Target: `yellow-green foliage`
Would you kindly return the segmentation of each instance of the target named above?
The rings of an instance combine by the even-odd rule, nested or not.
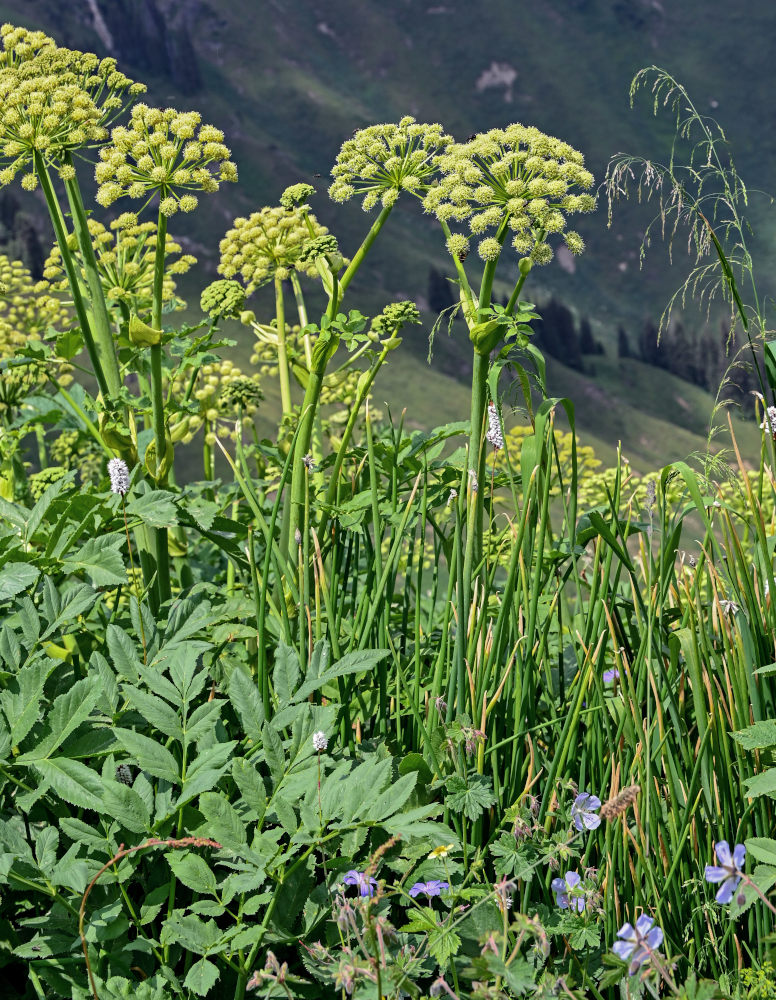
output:
[[[592,447],[577,443],[577,508],[579,513],[601,506],[609,507],[609,496],[614,493],[618,471],[615,467],[603,468]],[[623,457],[620,471],[621,487],[621,513],[627,513],[629,508],[637,511],[646,505],[648,497],[648,485],[651,481],[659,488],[660,472],[656,471],[642,475],[633,471],[627,458]],[[553,435],[558,456],[553,456],[551,495],[558,498],[561,494],[561,479],[564,487],[567,491],[571,483],[573,434],[556,429]],[[505,437],[505,447],[509,453],[510,464],[514,473],[519,469],[520,454],[525,439],[534,433],[530,426],[518,425],[509,430]],[[683,485],[679,479],[668,480],[666,491],[666,502],[677,503],[683,495]],[[506,471],[507,464],[503,449],[493,453],[493,461],[497,471]],[[728,487],[732,493],[734,488],[731,483]]]

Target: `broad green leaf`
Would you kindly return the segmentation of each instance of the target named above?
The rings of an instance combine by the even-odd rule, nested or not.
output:
[[[256,813],[256,817],[259,821],[263,818],[267,805],[266,790],[262,778],[250,762],[243,757],[233,758],[231,772],[234,780],[241,794],[244,804]]]
[[[177,524],[177,509],[174,502],[174,494],[161,490],[150,490],[144,494],[136,496],[127,505],[127,514],[131,517],[136,517],[145,525],[151,527],[170,527]]]
[[[29,563],[23,562],[9,562],[0,568],[0,601],[7,601],[28,588],[34,586],[38,579],[40,572],[36,567]]]
[[[18,763],[27,763],[48,757],[59,748],[66,738],[90,715],[102,693],[101,685],[98,677],[87,677],[75,683],[67,692],[56,699],[46,719],[48,730],[34,748],[18,758]]]
[[[283,707],[291,702],[293,693],[299,681],[300,675],[299,659],[295,650],[281,642],[278,646],[275,655],[275,662],[273,672],[273,686],[279,705]]]
[[[141,834],[150,832],[151,826],[151,819],[149,810],[142,798],[135,790],[120,782],[112,780],[103,781],[104,788],[102,812],[104,816],[117,821],[124,827],[134,833]]]
[[[28,541],[32,539],[47,512],[58,495],[66,488],[71,486],[75,475],[75,471],[69,471],[61,478],[52,483],[45,489],[29,514],[25,530],[25,536]]]
[[[244,824],[234,808],[224,796],[210,792],[202,795],[199,802],[199,809],[206,821],[200,831],[207,830],[207,835],[219,842],[225,848],[239,852],[247,846],[247,837]]]
[[[99,812],[102,805],[103,783],[99,775],[81,762],[64,758],[54,758],[45,760],[36,760],[33,765],[53,792],[65,801],[79,808],[89,809]]]
[[[194,915],[184,915],[179,911],[175,911],[165,922],[162,929],[160,938],[162,945],[173,944],[179,944],[185,949],[200,955],[206,954],[214,950],[223,935],[214,920],[205,921]]]
[[[12,746],[17,746],[29,732],[38,720],[40,712],[40,703],[43,696],[45,683],[57,665],[57,661],[50,659],[43,659],[24,667],[15,677],[10,688],[0,694],[0,703],[10,726]]]
[[[113,624],[108,624],[106,631],[106,638],[111,664],[120,677],[133,681],[137,681],[142,664],[134,643],[124,630]]]
[[[73,582],[60,592],[61,601],[56,616],[48,621],[47,626],[42,635],[43,640],[50,637],[58,631],[71,631],[78,627],[78,617],[86,613],[94,604],[98,598],[97,592],[90,585],[80,582]]]
[[[749,908],[752,904],[761,899],[760,892],[765,896],[776,883],[776,868],[769,865],[757,865],[751,876],[755,886],[760,890],[759,894],[753,885],[740,885],[729,905],[729,911],[731,919],[736,919]],[[744,901],[742,905],[738,905],[737,898],[741,891],[744,895]]]
[[[378,663],[389,655],[389,650],[367,650],[348,653],[319,676],[305,681],[293,696],[293,702],[298,703],[307,699],[312,693],[337,678],[359,673],[372,673]]]
[[[764,749],[776,746],[776,720],[761,720],[740,731],[731,733],[734,740],[747,750]]]
[[[416,784],[416,772],[401,777],[380,794],[375,800],[369,803],[368,807],[359,811],[359,818],[375,823],[379,823],[389,816],[398,813],[413,791]]]
[[[776,799],[776,767],[773,767],[746,780],[746,795],[753,798],[763,795],[767,795]]]
[[[462,812],[471,820],[477,820],[482,812],[494,804],[496,800],[493,793],[490,779],[482,775],[474,774],[464,778],[458,775],[454,775],[448,779],[446,784],[447,792],[444,803],[454,812]]]
[[[127,573],[120,549],[125,542],[124,536],[114,533],[90,538],[84,545],[63,560],[63,566],[66,572],[85,572],[95,587],[120,585],[127,583]]]
[[[172,754],[161,742],[130,730],[114,728],[114,734],[118,742],[132,758],[132,762],[141,769],[156,777],[165,779],[173,783],[180,783],[180,775],[178,765]]]
[[[220,978],[220,970],[214,963],[203,957],[192,965],[184,981],[184,986],[197,995],[204,997]]]
[[[755,860],[776,866],[776,840],[768,838],[755,838],[746,839],[745,844],[747,851]]]
[[[217,891],[217,880],[212,870],[205,860],[196,853],[172,851],[167,853],[166,858],[176,878],[186,886],[195,892],[202,894],[215,895]]]
[[[255,680],[246,669],[241,666],[235,666],[228,680],[228,696],[240,720],[244,734],[254,743],[259,743],[261,739],[261,731],[265,718],[263,705]]]
[[[278,734],[268,723],[264,723],[261,733],[261,737],[265,761],[270,771],[273,783],[273,788],[277,788],[283,777],[286,765],[282,742]]]
[[[222,699],[213,699],[201,704],[187,719],[183,728],[184,742],[188,744],[199,741],[207,733],[212,732],[219,719],[221,709],[224,703]]]
[[[178,739],[182,738],[182,732],[179,715],[162,699],[153,694],[148,693],[132,685],[124,684],[122,688],[122,692],[132,705],[137,709],[147,722],[166,736]]]

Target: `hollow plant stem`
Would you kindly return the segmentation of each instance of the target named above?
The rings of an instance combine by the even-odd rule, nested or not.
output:
[[[88,220],[77,178],[74,173],[64,183],[72,218],[75,234],[83,261],[94,324],[93,332],[95,347],[106,382],[109,397],[113,398],[117,397],[122,384],[116,351],[114,345],[111,324],[90,232],[88,226]],[[73,167],[72,159],[68,156],[65,160],[65,166]]]
[[[285,305],[282,279],[275,275],[274,283],[278,346],[278,371],[283,421],[291,414],[292,403],[291,399],[289,370],[286,337]]]
[[[154,436],[156,469],[152,473],[157,485],[161,487],[166,477],[165,465],[167,452],[167,442],[162,375],[162,346],[160,337],[159,342],[151,345],[150,350],[152,417]],[[167,230],[167,217],[160,211],[158,216],[154,270],[151,327],[161,333],[164,268]],[[168,539],[167,528],[155,528],[154,534],[157,568],[157,585],[160,604],[171,597]]]
[[[56,241],[62,257],[63,266],[70,288],[77,317],[100,391],[106,398],[110,396],[109,382],[103,369],[101,356],[97,350],[86,305],[83,299],[79,277],[67,241],[67,235],[58,201],[44,159],[37,151],[34,155],[35,171],[39,179],[54,230]]]

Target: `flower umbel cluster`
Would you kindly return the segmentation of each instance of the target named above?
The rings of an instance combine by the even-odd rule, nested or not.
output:
[[[394,204],[400,192],[405,190],[420,197],[426,190],[436,172],[440,154],[452,141],[439,124],[419,124],[410,116],[405,116],[396,124],[377,124],[355,132],[352,138],[343,144],[331,173],[335,179],[329,190],[330,197],[336,202],[344,202],[356,195],[363,196],[362,208],[368,212],[380,201],[384,208]]]
[[[477,250],[483,260],[494,260],[499,256],[505,235],[505,227],[513,233],[512,246],[521,257],[529,257],[536,264],[548,264],[554,254],[547,238],[554,234],[562,234],[568,249],[575,254],[583,252],[584,244],[578,233],[566,230],[566,217],[572,213],[593,211],[595,204],[594,195],[583,193],[593,186],[593,175],[585,169],[583,155],[568,144],[543,133],[538,128],[514,124],[504,129],[493,129],[466,142],[451,145],[438,161],[443,178],[425,195],[424,208],[446,223],[467,222],[472,235],[482,237]],[[468,251],[468,237],[454,233],[447,245],[451,253],[460,257]]]
[[[293,269],[314,277],[317,273],[314,257],[301,259],[304,246],[307,242],[325,235],[329,231],[317,222],[315,216],[305,210],[276,206],[263,208],[249,216],[236,218],[220,244],[221,257],[218,272],[227,278],[237,278],[245,284],[247,295],[276,276],[282,280],[287,279]]]
[[[139,223],[136,214],[126,212],[110,223],[110,230],[97,220],[89,218],[88,226],[108,307],[125,303],[138,315],[150,311],[152,302],[157,230],[157,223],[150,221]],[[165,267],[162,289],[162,301],[179,309],[185,308],[185,302],[177,298],[173,276],[186,273],[196,262],[196,258],[188,254],[172,259],[181,252],[182,247],[166,234],[165,243]],[[60,249],[55,244],[46,262],[44,275],[58,291],[67,291],[69,286],[63,269]],[[71,234],[68,239],[69,251],[85,275],[82,258],[75,236]]]
[[[100,161],[95,170],[95,178],[99,185],[96,200],[106,208],[124,195],[134,199],[150,199],[158,192],[160,213],[168,217],[179,210],[188,212],[197,208],[198,200],[192,191],[217,192],[222,182],[237,181],[237,168],[230,158],[230,151],[223,142],[224,134],[212,125],[202,124],[198,112],[180,112],[171,108],[162,110],[138,103],[133,109],[129,125],[114,128],[111,134],[111,144],[100,149]]]
[[[258,380],[247,375],[227,359],[205,364],[200,369],[189,398],[190,376],[188,372],[179,373],[173,381],[173,396],[193,409],[193,403],[198,403],[198,412],[181,412],[170,427],[174,442],[190,443],[197,431],[204,426],[207,444],[214,445],[216,426],[223,424],[223,434],[236,438],[235,419],[241,417],[244,425],[250,424],[264,396]]]
[[[10,183],[19,171],[31,167],[34,154],[39,153],[46,163],[58,165],[65,178],[74,176],[74,169],[67,159],[74,150],[106,141],[109,124],[123,108],[127,99],[145,90],[143,85],[135,83],[117,70],[115,60],[60,47],[40,32],[32,32],[6,24],[0,28],[3,50],[0,54],[0,150],[7,165],[0,172],[0,184]],[[35,189],[37,178],[34,168],[22,181],[24,188]]]

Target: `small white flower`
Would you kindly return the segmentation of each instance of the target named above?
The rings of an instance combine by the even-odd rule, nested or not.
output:
[[[488,407],[488,416],[489,428],[486,434],[486,440],[493,446],[495,450],[500,450],[504,445],[504,440],[497,408],[492,401]]]
[[[760,425],[760,429],[769,431],[771,434],[776,436],[776,406],[768,406],[765,412],[764,419]]]
[[[123,496],[128,492],[130,484],[129,473],[126,463],[122,459],[114,458],[108,462],[107,469],[110,479],[111,487],[111,491]]]
[[[316,731],[312,737],[312,741],[314,750],[319,753],[326,750],[328,746],[328,739],[326,735],[323,731]]]

